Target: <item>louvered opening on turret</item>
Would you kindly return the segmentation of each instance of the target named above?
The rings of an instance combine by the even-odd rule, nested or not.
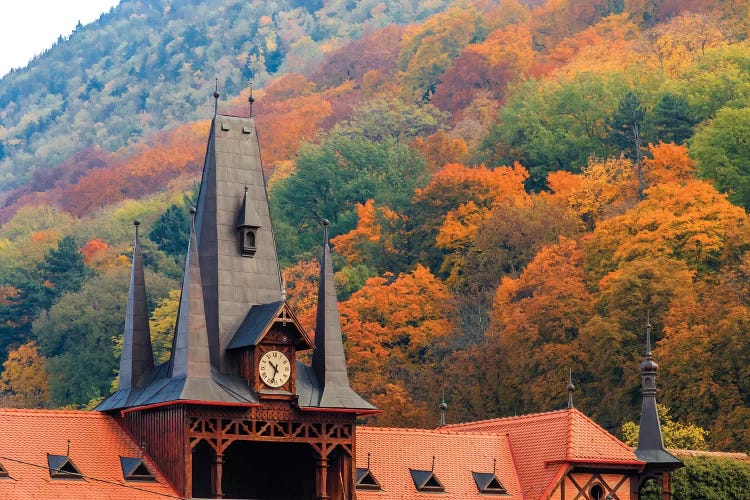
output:
[[[356,468],[356,481],[355,485],[357,489],[364,490],[375,490],[379,491],[383,489],[380,484],[374,476],[372,472],[369,468]]]
[[[80,471],[69,456],[53,455],[48,454],[48,466],[51,479],[82,479],[82,475]]]

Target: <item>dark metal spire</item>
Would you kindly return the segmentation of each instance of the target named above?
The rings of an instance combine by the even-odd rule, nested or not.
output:
[[[573,401],[573,393],[576,389],[576,388],[572,381],[572,370],[573,369],[569,368],[569,380],[567,385],[568,397],[568,409],[572,409],[574,408]]]
[[[322,392],[318,407],[335,408],[364,409],[375,409],[352,390],[349,384],[338,305],[335,287],[330,248],[328,240],[328,229],[329,221],[324,219],[321,223],[324,229],[324,238],[323,253],[320,264],[320,276],[315,335],[315,348],[312,361],[312,367],[321,386]]]
[[[218,78],[215,78],[215,91],[213,94],[213,96],[215,100],[215,104],[214,115],[216,116],[218,113],[218,100],[221,94],[219,93],[218,88]]]
[[[144,270],[144,262],[139,239],[139,220],[134,220],[135,240],[133,252],[133,257],[123,339],[123,347],[121,356],[118,389],[120,390],[141,387],[144,377],[154,366],[154,360],[150,335],[146,297]]]
[[[650,321],[647,317],[646,327],[646,352],[644,361],[640,365],[642,388],[642,408],[640,422],[638,445],[635,451],[636,457],[652,465],[674,465],[675,468],[680,466],[681,462],[665,450],[657,408],[656,397],[656,376],[658,369],[658,364],[652,360],[651,343],[651,326]]]
[[[191,208],[192,220],[190,237],[186,261],[176,329],[172,350],[172,359],[170,371],[171,377],[175,379],[186,377],[211,378],[211,370],[210,353],[204,308],[204,304],[195,227],[195,208]]]

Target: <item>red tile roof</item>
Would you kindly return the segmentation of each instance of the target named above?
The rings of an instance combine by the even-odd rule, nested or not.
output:
[[[576,409],[567,409],[557,411],[444,426],[441,430],[456,432],[489,432],[502,435],[507,435],[516,464],[524,496],[530,499],[542,498],[546,491],[555,485],[569,464],[584,463],[609,464],[630,467],[639,467],[645,464],[637,459],[632,449],[610,434],[589,418]]]
[[[0,465],[9,473],[9,478],[0,478],[0,498],[7,500],[49,499],[84,500],[154,500],[178,497],[148,458],[143,459],[156,478],[156,482],[124,481],[119,456],[141,458],[141,451],[114,419],[102,413],[77,411],[0,409]],[[70,458],[83,475],[84,479],[51,479],[47,463],[47,454],[66,455],[70,440]]]
[[[384,491],[357,490],[357,498],[361,500],[375,499],[404,500],[435,498],[436,493],[417,492],[408,469],[432,471],[432,461],[435,456],[434,474],[445,488],[445,493],[438,493],[439,499],[479,499],[488,500],[496,495],[479,494],[471,472],[493,473],[493,461],[496,461],[496,476],[510,495],[496,497],[509,500],[522,498],[521,491],[507,438],[503,435],[488,433],[451,432],[439,430],[358,427],[356,433],[356,467],[367,468],[369,453],[370,457],[370,470]]]

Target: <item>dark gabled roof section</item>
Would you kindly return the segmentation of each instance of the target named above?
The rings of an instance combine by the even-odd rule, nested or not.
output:
[[[473,477],[479,493],[494,494],[507,494],[507,490],[500,482],[495,473],[488,473],[472,472]]]
[[[334,280],[330,246],[328,242],[327,221],[323,221],[325,233],[321,264],[315,335],[315,350],[313,354],[312,367],[317,379],[321,386],[320,398],[316,406],[323,408],[341,408],[367,410],[376,410],[373,406],[352,390],[349,383],[340,318]]]
[[[289,306],[284,300],[271,303],[252,306],[250,310],[235,334],[227,349],[233,349],[257,345],[276,322],[282,322],[293,325],[298,334],[297,348],[301,350],[313,348],[312,342]]]
[[[356,468],[356,476],[355,485],[356,489],[365,490],[383,490],[380,484],[374,476],[372,472],[369,468]]]
[[[8,478],[9,476],[9,475],[8,471],[4,468],[2,464],[0,464],[0,478]]]
[[[409,470],[416,489],[420,492],[444,492],[445,488],[435,475],[434,471],[416,470],[410,468]]]
[[[120,456],[120,459],[123,477],[126,481],[155,481],[156,479],[152,472],[147,467],[142,458],[126,457]]]
[[[51,478],[56,479],[82,479],[82,475],[80,471],[69,456],[55,455],[48,454],[47,456],[49,473]]]
[[[144,273],[144,262],[139,239],[139,221],[134,221],[135,228],[135,240],[128,298],[123,336],[123,345],[120,363],[118,390],[126,390],[142,386],[144,377],[154,368],[154,359],[151,342],[149,326]]]

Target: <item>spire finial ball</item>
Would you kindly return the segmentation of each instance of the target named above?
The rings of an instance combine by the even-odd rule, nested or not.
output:
[[[330,223],[328,219],[322,219],[321,224],[324,226],[328,226]]]
[[[136,218],[133,222],[134,226],[136,226],[136,227],[140,225],[140,221],[137,219]]]
[[[190,210],[191,215],[195,215],[197,213],[197,209],[195,207],[191,207]]]

